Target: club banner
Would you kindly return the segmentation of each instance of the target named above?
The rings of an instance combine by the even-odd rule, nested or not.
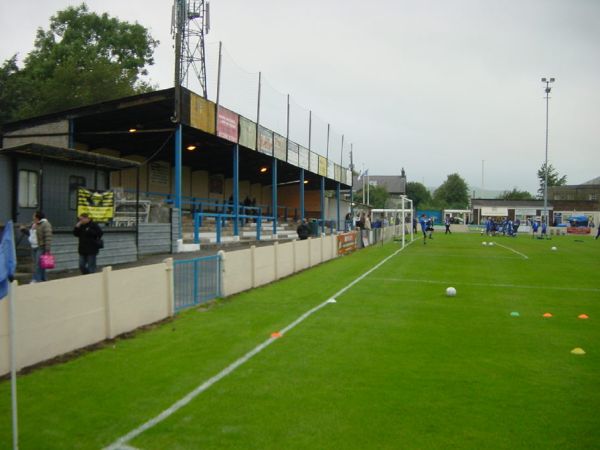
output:
[[[79,188],[77,198],[77,215],[79,216],[84,213],[87,213],[91,219],[97,222],[108,222],[114,217],[114,191],[93,191],[82,188]]]
[[[338,255],[343,255],[355,251],[357,247],[356,242],[357,232],[352,231],[345,233],[341,233],[337,235]]]

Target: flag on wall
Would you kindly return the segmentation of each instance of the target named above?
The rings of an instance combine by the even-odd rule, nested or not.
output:
[[[114,216],[114,191],[93,191],[82,188],[78,188],[77,199],[77,215],[79,216],[84,213],[87,213],[91,219],[97,222],[109,222]]]
[[[16,255],[14,243],[14,234],[12,221],[8,221],[4,229],[0,243],[0,300],[7,296],[9,284],[11,282],[16,270]]]

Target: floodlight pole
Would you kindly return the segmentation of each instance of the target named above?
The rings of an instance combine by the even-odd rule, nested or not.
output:
[[[545,141],[545,162],[544,169],[545,167],[544,180],[544,220],[547,227],[549,224],[547,199],[548,195],[548,152],[549,118],[549,95],[551,91],[550,83],[554,82],[556,78],[542,78],[541,81],[546,84],[545,90],[546,108],[546,118]]]

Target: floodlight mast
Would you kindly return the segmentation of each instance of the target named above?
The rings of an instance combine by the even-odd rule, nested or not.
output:
[[[210,31],[210,13],[209,2],[205,0],[174,0],[172,11],[172,21],[171,30],[175,43],[175,66],[174,75],[175,97],[175,107],[173,121],[179,123],[181,116],[181,87],[189,84],[189,73],[191,68],[200,85],[203,97],[207,98],[206,64],[205,57],[205,35]]]
[[[543,220],[547,226],[549,226],[548,207],[547,202],[548,204],[548,139],[549,131],[548,133],[549,125],[549,95],[552,89],[550,83],[554,83],[555,78],[551,77],[547,78],[545,77],[540,80],[546,84],[545,90],[546,108],[546,118],[545,141],[545,145],[544,186],[544,207]]]

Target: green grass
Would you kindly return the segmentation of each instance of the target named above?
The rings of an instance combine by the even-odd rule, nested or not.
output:
[[[210,449],[565,449],[598,448],[600,440],[600,280],[600,241],[561,236],[550,241],[502,238],[493,240],[528,255],[528,260],[500,246],[482,247],[480,235],[437,235],[425,246],[417,241],[344,294],[312,316],[166,420],[129,443],[144,450]],[[232,297],[207,311],[193,309],[177,316],[173,322],[69,362],[37,371],[19,379],[21,449],[100,449],[151,418],[305,312],[326,299],[399,247],[397,243],[361,251],[260,289]],[[0,382],[0,448],[10,448],[10,384]],[[457,298],[444,297],[445,287],[456,286]],[[581,346],[588,354],[576,357],[569,351]],[[590,315],[589,321],[576,319],[581,312]],[[541,318],[546,311],[555,314],[551,319]],[[510,317],[510,311],[519,311],[520,317]]]

